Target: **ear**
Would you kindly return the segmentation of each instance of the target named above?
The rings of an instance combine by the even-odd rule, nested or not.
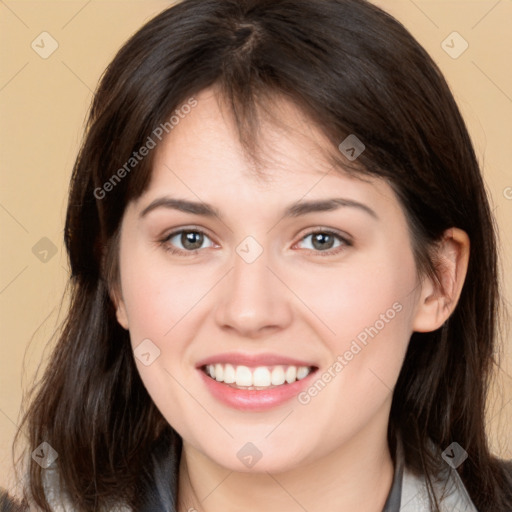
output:
[[[122,293],[117,284],[112,287],[110,293],[110,297],[116,311],[116,317],[118,322],[124,329],[128,330],[129,327],[128,318],[124,301],[122,297]]]
[[[456,228],[450,228],[444,232],[441,240],[438,245],[435,257],[437,279],[428,277],[424,278],[413,324],[413,330],[417,332],[429,332],[438,329],[449,317],[455,308],[459,299],[467,272],[470,250],[470,241],[468,235],[463,230]]]

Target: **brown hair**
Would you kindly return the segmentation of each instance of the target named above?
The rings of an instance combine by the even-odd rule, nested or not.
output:
[[[209,87],[218,86],[239,128],[240,140],[249,153],[256,154],[255,133],[265,97],[282,96],[291,100],[319,125],[335,148],[349,134],[355,134],[367,147],[350,171],[385,178],[393,186],[409,220],[419,270],[435,275],[435,265],[429,255],[445,229],[455,226],[468,232],[472,245],[467,277],[457,307],[443,327],[432,333],[413,333],[394,393],[389,424],[388,442],[393,446],[398,433],[403,440],[406,466],[433,479],[444,463],[431,449],[429,441],[444,449],[456,440],[470,455],[457,470],[479,512],[511,511],[512,490],[498,461],[491,455],[484,425],[485,402],[494,360],[498,304],[497,256],[494,226],[480,170],[467,130],[444,78],[429,56],[400,23],[378,8],[362,0],[185,0],[149,21],[122,47],[102,77],[91,108],[87,131],[72,176],[64,237],[71,264],[71,305],[48,368],[34,393],[22,425],[29,433],[29,451],[45,440],[59,453],[57,464],[63,489],[69,494],[77,511],[101,510],[120,501],[138,509],[143,478],[155,477],[163,485],[177,476],[156,446],[179,446],[180,438],[160,414],[143,385],[134,362],[128,333],[118,325],[109,293],[116,270],[118,228],[127,204],[144,192],[151,174],[152,152],[102,197],[98,192],[161,124],[192,96]],[[33,462],[28,469],[27,495],[44,510],[50,510],[42,488],[42,468]],[[437,510],[436,498],[432,496],[432,510]]]

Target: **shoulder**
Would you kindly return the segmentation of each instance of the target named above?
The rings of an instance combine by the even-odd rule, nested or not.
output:
[[[54,486],[50,485],[55,482],[51,478],[46,480],[44,487],[46,497],[53,510],[72,512],[74,509],[70,502],[69,498],[65,494],[58,492],[58,486]],[[19,503],[10,495],[6,489],[0,487],[0,512],[29,512],[30,508],[26,505]],[[133,512],[131,508],[124,505],[120,505],[111,508],[109,512]]]
[[[61,512],[74,512],[75,508],[68,494],[61,489],[57,467],[49,467],[44,474],[43,484],[45,496],[52,509]],[[109,508],[109,512],[133,512],[131,508],[126,505],[120,504]]]
[[[479,512],[472,501],[464,484],[457,471],[447,463],[432,481],[432,490],[439,504],[440,512]],[[397,447],[397,456],[402,472],[400,512],[427,512],[431,511],[427,479],[425,475],[414,472],[406,466],[403,457],[403,447],[400,440]],[[431,453],[437,453],[441,458],[441,450],[431,441]]]
[[[479,512],[470,497],[468,492],[457,471],[451,467],[447,466],[443,472],[439,474],[434,484],[434,491],[440,502],[441,512]],[[422,475],[417,475],[405,467],[403,476],[402,487],[402,496],[400,512],[425,512],[430,510],[428,495],[426,478]],[[497,464],[502,470],[506,480],[508,489],[512,490],[512,460],[502,460],[496,459]]]
[[[449,468],[439,475],[433,483],[433,490],[439,502],[441,512],[478,512],[456,470]],[[426,512],[431,510],[428,490],[426,478],[422,475],[418,475],[405,468],[402,485],[402,496],[400,512]]]

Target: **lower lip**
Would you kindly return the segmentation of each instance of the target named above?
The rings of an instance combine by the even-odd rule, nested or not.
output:
[[[248,411],[265,411],[278,406],[290,400],[298,395],[302,390],[308,386],[316,370],[312,371],[308,376],[300,380],[290,384],[285,384],[268,389],[258,390],[248,390],[238,389],[217,381],[205,374],[205,372],[199,369],[202,378],[211,394],[218,400],[226,405],[239,410]]]

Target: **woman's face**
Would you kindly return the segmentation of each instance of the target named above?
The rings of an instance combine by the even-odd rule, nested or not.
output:
[[[189,447],[219,465],[237,471],[284,471],[316,460],[368,435],[385,436],[393,391],[419,310],[420,288],[404,213],[389,185],[378,179],[361,181],[329,166],[318,146],[326,143],[319,132],[290,104],[279,102],[279,118],[289,126],[281,130],[266,121],[261,126],[265,165],[260,178],[244,158],[234,126],[211,90],[197,96],[198,105],[176,125],[156,151],[151,184],[139,199],[129,204],[123,218],[120,245],[120,280],[118,320],[130,333],[140,376],[157,407]]]

